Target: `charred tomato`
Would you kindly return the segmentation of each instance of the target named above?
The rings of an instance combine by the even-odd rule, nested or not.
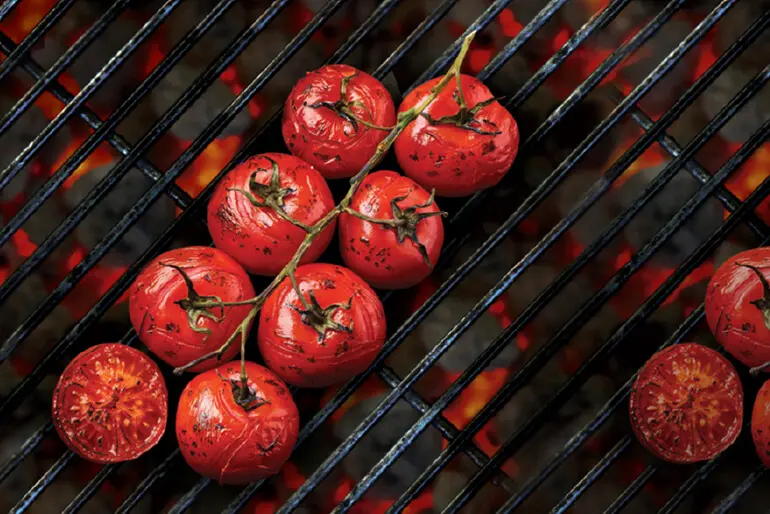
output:
[[[727,359],[712,349],[693,343],[685,343],[670,347],[655,354],[640,371],[631,392],[629,409],[632,427],[640,443],[660,459],[675,463],[689,463],[712,459],[730,446],[740,434],[743,415],[743,389],[735,369]]]
[[[394,142],[394,150],[399,163],[405,174],[427,189],[435,189],[439,196],[452,197],[465,196],[497,184],[511,167],[518,151],[519,137],[518,127],[513,117],[494,97],[486,86],[476,78],[461,74],[461,92],[457,87],[457,81],[450,82],[420,116],[407,126]],[[440,77],[420,85],[407,95],[399,108],[399,113],[409,110],[422,102],[440,81]]]
[[[250,305],[216,306],[216,302],[239,302],[255,297],[255,292],[246,271],[233,259],[219,249],[208,247],[186,247],[161,254],[145,267],[134,282],[129,297],[129,313],[132,324],[142,342],[157,356],[173,367],[180,367],[219,348],[228,338],[249,313]],[[192,367],[188,371],[198,372],[209,369],[221,363],[212,357]],[[238,353],[238,345],[232,345],[222,356],[220,360],[229,361]],[[211,307],[200,308],[196,302],[207,302]]]
[[[717,269],[708,286],[705,301],[706,316],[710,328],[717,341],[734,357],[750,367],[762,367],[770,361],[770,284],[770,248],[760,248],[739,253],[727,260]]]
[[[359,277],[349,270],[339,266],[319,263],[301,266],[296,271],[295,278],[302,297],[298,295],[289,278],[285,279],[267,299],[260,313],[258,340],[260,351],[267,365],[287,383],[301,387],[323,387],[342,382],[365,370],[371,363],[382,348],[386,333],[386,324],[383,306],[374,291]]]
[[[308,227],[316,223],[334,208],[335,204],[327,184],[318,171],[297,157],[276,153],[268,153],[254,156],[237,166],[224,177],[217,186],[208,204],[208,227],[215,245],[238,261],[248,272],[260,275],[277,275],[290,260],[302,242]],[[335,222],[332,222],[316,239],[304,255],[301,263],[314,262],[328,246],[333,235]]]
[[[245,362],[248,390],[242,389],[239,364],[231,363],[199,374],[188,383],[181,395],[176,418],[176,434],[181,452],[188,464],[197,472],[222,484],[245,484],[276,474],[289,457],[297,438],[299,427],[298,410],[285,384],[270,370],[251,362]]]
[[[291,153],[314,166],[328,179],[349,177],[360,171],[376,151],[377,145],[386,137],[396,120],[394,103],[386,88],[373,77],[348,65],[338,64],[325,66],[309,73],[297,82],[286,101],[283,114],[282,129],[284,140]]]
[[[139,351],[121,344],[101,344],[92,347],[76,356],[63,371],[54,390],[52,402],[52,419],[60,438],[73,452],[90,461],[103,464],[127,461],[139,457],[157,444],[166,429],[168,396],[165,383],[158,367],[149,357]]]
[[[754,442],[757,453],[760,459],[766,466],[770,467],[770,381],[766,381],[759,390],[753,407],[751,425],[752,438]]]
[[[358,214],[342,214],[339,221],[341,254],[346,266],[374,287],[385,289],[401,289],[416,285],[429,275],[439,256],[444,236],[441,212],[433,200],[433,196],[411,179],[392,171],[379,171],[366,177],[354,195],[349,207]]]

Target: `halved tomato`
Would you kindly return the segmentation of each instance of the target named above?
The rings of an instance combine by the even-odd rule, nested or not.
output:
[[[137,350],[121,344],[101,344],[90,348],[76,356],[64,370],[54,391],[52,405],[52,417],[59,436],[71,450],[87,460],[98,463],[113,463],[135,459],[155,446],[165,431],[167,420],[167,389],[159,368],[149,357]]]
[[[757,453],[760,459],[766,466],[770,467],[770,381],[766,381],[759,390],[753,407],[751,425],[752,438],[754,442]]]
[[[632,427],[641,444],[660,459],[675,463],[690,463],[712,459],[730,446],[740,434],[743,416],[743,392],[741,383],[733,365],[718,352],[694,343],[686,343],[667,348],[657,353],[642,368],[631,392],[629,409]]]

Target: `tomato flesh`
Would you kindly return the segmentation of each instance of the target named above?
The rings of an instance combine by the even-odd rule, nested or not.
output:
[[[674,463],[688,463],[712,459],[732,444],[740,433],[743,414],[743,390],[737,374],[731,363],[716,351],[694,343],[685,343],[668,348],[654,355],[641,370],[632,390],[630,400],[630,417],[635,434],[644,447],[660,458]]]
[[[88,460],[99,463],[120,462],[136,458],[155,446],[165,431],[167,419],[167,389],[160,371],[155,363],[143,353],[121,344],[101,344],[84,351],[72,360],[60,377],[53,395],[52,417],[59,436],[71,450]]]

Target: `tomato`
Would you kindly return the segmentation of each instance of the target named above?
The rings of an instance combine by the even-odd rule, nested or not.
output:
[[[245,484],[276,474],[289,457],[297,438],[299,429],[299,416],[297,408],[286,385],[272,371],[252,362],[245,362],[249,392],[241,401],[240,364],[229,363],[197,375],[187,385],[181,395],[176,418],[176,433],[182,456],[195,471],[222,484]]]
[[[641,369],[630,394],[630,416],[633,429],[640,443],[660,459],[675,463],[689,463],[712,459],[730,446],[740,434],[743,415],[743,389],[735,369],[729,361],[716,351],[694,343],[686,343],[673,346],[656,353]]]
[[[52,402],[52,419],[60,438],[73,452],[90,461],[103,464],[121,462],[138,458],[157,444],[166,429],[168,395],[165,383],[158,367],[149,357],[137,350],[121,344],[101,344],[92,347],[77,355],[63,371],[54,390]]]
[[[431,273],[433,263],[438,260],[444,236],[441,212],[428,192],[412,180],[392,171],[379,171],[366,177],[354,195],[350,204],[351,209],[368,217],[390,222],[394,225],[386,225],[362,219],[350,214],[342,214],[339,221],[341,254],[346,266],[375,287],[385,289],[398,289],[411,287],[419,283]]]
[[[766,381],[762,386],[758,392],[753,408],[751,426],[752,438],[754,442],[757,453],[760,459],[766,466],[770,467],[770,381]]]
[[[283,114],[282,129],[284,140],[291,153],[314,166],[328,179],[349,177],[360,171],[376,151],[377,145],[385,138],[396,121],[395,108],[391,97],[386,88],[373,77],[348,65],[337,64],[325,66],[308,74],[297,82],[286,101]]]
[[[770,248],[760,248],[740,253],[725,261],[714,274],[708,286],[705,301],[706,316],[709,326],[717,341],[734,357],[750,367],[760,367],[770,361],[770,287],[768,283],[770,276]]]
[[[508,171],[512,165],[518,150],[519,136],[517,124],[512,116],[493,96],[487,87],[473,76],[461,75],[462,93],[467,107],[461,109],[456,80],[452,80],[438,95],[436,99],[399,135],[394,144],[395,154],[404,173],[427,189],[435,189],[439,196],[452,197],[466,196],[497,184]],[[420,104],[440,81],[440,77],[420,85],[407,95],[399,108],[400,114]]]
[[[269,297],[261,309],[258,337],[260,351],[267,365],[287,383],[301,387],[323,387],[342,382],[364,371],[375,358],[384,344],[386,329],[384,309],[377,295],[362,279],[349,270],[339,266],[319,263],[299,267],[294,275],[307,305],[303,304],[287,277]]]
[[[336,206],[324,178],[311,166],[294,156],[276,153],[268,153],[254,156],[237,166],[224,177],[217,186],[208,204],[208,227],[215,245],[238,261],[247,271],[260,275],[277,275],[290,260],[302,242],[307,231],[302,225],[313,225]],[[323,252],[333,236],[335,222],[332,222],[317,238],[302,258],[302,263],[314,262]]]
[[[250,311],[250,305],[198,308],[188,304],[196,299],[227,302],[236,302],[254,298],[255,292],[247,274],[235,260],[220,250],[209,247],[187,247],[169,251],[157,257],[144,268],[133,284],[129,298],[129,313],[132,324],[143,343],[157,356],[173,367],[180,367],[221,347]],[[212,358],[191,367],[188,371],[199,372],[216,366],[221,362]],[[232,345],[219,360],[230,361],[239,351],[238,345]]]

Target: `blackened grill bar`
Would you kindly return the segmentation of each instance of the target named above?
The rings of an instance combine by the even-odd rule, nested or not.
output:
[[[675,157],[675,162],[679,162],[703,183],[705,183],[696,196],[702,201],[710,194],[715,194],[733,213],[723,225],[706,243],[704,243],[640,309],[637,314],[644,309],[645,317],[651,314],[672,290],[694,269],[694,262],[707,256],[704,249],[710,245],[712,250],[729,231],[725,227],[733,227],[742,220],[748,220],[755,232],[766,234],[767,227],[759,220],[752,220],[753,215],[752,211],[768,192],[767,180],[743,204],[728,192],[717,188],[726,177],[751,155],[751,145],[755,147],[767,137],[767,124],[745,145],[731,159],[719,173],[722,179],[704,176],[705,171],[693,159],[692,144],[683,150],[670,145],[674,150],[670,152]],[[553,188],[538,188],[528,198],[524,205],[505,224],[506,230],[497,230],[478,251],[459,268],[446,283],[396,333],[390,342],[390,351],[394,350],[406,337],[416,325],[442,301],[459,281],[469,273],[484,256],[485,256],[536,207],[553,189],[559,183],[580,157],[592,147],[593,141],[573,152],[556,171],[545,181],[554,182]],[[649,78],[634,90],[629,97],[621,101],[621,105],[610,116],[613,121],[602,125],[587,138],[595,141],[611,127],[615,125],[622,115],[629,112],[644,122],[640,123],[646,130],[645,137],[652,132],[645,145],[635,146],[636,150],[630,150],[623,156],[629,165],[634,160],[626,157],[638,151],[640,153],[654,141],[667,138],[663,119],[655,123],[646,123],[645,127],[644,118],[639,118],[637,108],[634,104],[644,94],[679,60],[687,49],[692,47],[700,38],[696,37],[689,40],[689,46],[683,50],[683,42],[672,55],[650,74]],[[163,237],[155,244],[129,269],[124,278],[113,286],[109,294],[89,311],[88,315],[73,328],[57,346],[55,353],[60,355],[69,348],[87,328],[92,323],[96,321],[131,282],[136,273],[144,263],[157,253],[169,241],[172,229],[192,219],[190,213],[201,205],[201,200],[206,198],[211,186],[199,198],[188,203],[188,207]],[[509,103],[520,105],[565,60],[575,48],[593,32],[600,30],[629,2],[613,2],[589,21],[589,24],[579,31],[519,91]],[[573,105],[576,105],[609,71],[644,42],[641,39],[628,41],[590,74],[583,84],[571,94],[558,110],[531,135],[525,144],[541,139],[568,112]],[[479,77],[488,77],[523,46],[523,44],[539,28],[565,3],[563,0],[552,0],[535,19],[510,41],[503,51],[480,73]],[[394,390],[398,389],[422,415],[429,411],[432,423],[437,421],[433,412],[440,414],[441,409],[424,403],[420,396],[414,397],[410,387],[404,387],[404,382],[386,368],[379,370],[379,364],[383,363],[385,355],[363,375],[367,377],[376,371],[381,377],[385,377],[386,382]],[[376,75],[385,75],[412,45],[450,9],[454,1],[444,0],[437,15],[435,11],[421,25],[423,32],[413,31],[410,37],[412,40],[407,47],[399,47],[402,52],[394,59],[395,52],[378,69]],[[44,488],[55,479],[55,478],[71,459],[72,453],[66,452],[29,492],[18,505],[19,512],[28,508]],[[302,432],[307,436],[331,415],[351,395],[363,380],[353,381],[338,392],[328,406],[319,413]],[[136,504],[159,477],[166,473],[172,461],[176,458],[178,450],[171,453],[156,470],[142,482],[118,510],[123,513]],[[67,512],[77,511],[115,468],[108,466],[88,483],[67,508]],[[693,478],[684,485],[666,507],[666,511],[675,508],[698,481],[704,479],[716,467],[715,461],[702,466]],[[539,247],[538,254],[520,261],[519,273],[522,272],[572,224],[582,212],[574,211],[564,218],[569,220],[563,226],[563,231],[557,230],[555,236],[553,230]],[[10,405],[13,408],[13,402],[7,403],[15,395],[19,402],[41,378],[40,365],[27,377],[20,387],[16,389],[9,398],[6,398],[0,407],[0,412],[6,412]],[[495,1],[465,32],[484,27],[495,18],[509,2]],[[612,451],[598,464],[594,473],[590,473],[576,487],[573,500],[595,480],[603,466],[613,462],[621,452]],[[443,69],[457,52],[460,43],[456,43],[446,50],[442,56],[421,76],[421,81],[437,74],[441,69]],[[743,493],[756,481],[762,473],[759,470],[754,472],[745,479],[738,489],[724,501],[720,508],[725,509],[734,505]],[[203,490],[210,483],[201,479],[179,502],[172,511],[180,512],[189,507]],[[45,425],[24,444],[18,455],[10,459],[12,464],[19,456],[22,458],[35,448],[46,433],[50,432],[50,422]],[[474,478],[475,481],[467,487],[462,494],[468,496],[474,492],[471,486],[477,486],[485,481],[479,476],[495,472],[501,461],[487,459],[481,470]],[[645,318],[638,317],[630,319],[597,353],[597,355],[611,350],[604,350],[612,346],[617,346],[630,331],[629,324],[635,318],[635,323]],[[682,2],[673,1],[657,17],[655,22],[648,24],[636,37],[643,38],[639,35],[653,25],[652,33],[659,25],[662,25],[679,7]],[[228,508],[229,512],[243,506],[259,487],[259,484],[248,486]],[[261,131],[248,141],[224,170],[230,169],[234,163],[248,155],[248,150],[257,144],[260,136],[265,132]],[[361,37],[380,21],[388,11],[380,4],[375,21],[375,14],[359,30]],[[709,16],[714,25],[735,2],[722,2]],[[767,80],[767,69],[761,77],[756,77],[752,87],[746,86],[738,96],[747,101],[751,93],[756,92],[758,79]],[[461,222],[461,216],[477,204],[483,195],[478,195],[464,204],[454,219]],[[142,159],[143,149],[126,147],[120,153],[132,156],[133,160]],[[654,240],[654,245],[650,243],[640,253],[645,252],[648,259],[656,247],[661,246],[666,236]],[[187,163],[181,158],[168,170],[178,173],[191,162],[195,155],[188,158]],[[323,11],[318,13],[308,26],[314,26],[305,32],[304,41],[320,26],[319,17]],[[641,487],[638,485],[627,490],[630,493],[625,498],[619,498],[618,508],[624,506]],[[18,2],[8,1],[0,7],[0,19],[7,15]],[[212,124],[220,127],[203,133],[211,135],[210,141],[218,134],[225,125],[221,123],[222,115]],[[242,93],[225,111],[229,115],[238,109],[232,106],[240,105],[242,108],[245,103]],[[349,45],[350,40],[335,55],[341,61],[354,45]],[[99,250],[91,253],[96,255],[90,261],[92,266],[110,246],[99,247]],[[731,47],[726,54],[735,49],[741,50],[747,46],[750,40],[744,36],[739,45]],[[679,216],[676,221],[668,224],[668,235],[685,220]],[[250,89],[258,80],[262,80],[262,86],[273,74],[262,78],[262,74],[246,89],[254,94],[256,91]],[[575,375],[575,380],[568,383],[575,384],[583,377],[585,377],[584,366]],[[130,344],[136,342],[135,334],[129,333],[123,341]],[[63,289],[69,290],[79,278],[69,278],[64,281],[69,285]],[[578,315],[568,322],[568,326],[574,322],[582,325],[581,320],[585,313]],[[710,131],[713,135],[715,128],[720,123],[712,121],[704,131]],[[590,205],[603,191],[586,199],[583,205]],[[635,264],[629,268],[631,271],[630,274],[641,266],[641,261],[632,261]],[[0,478],[4,478],[12,467],[4,465]],[[480,372],[479,363],[486,357],[482,356],[471,367]],[[686,204],[691,207],[683,207],[680,212],[687,210],[690,214],[694,211],[693,203]],[[643,473],[638,479],[648,480],[652,473]],[[99,139],[103,139],[111,134],[105,129]],[[194,152],[199,155],[207,143],[204,141],[201,147]],[[131,212],[138,217],[144,209],[139,209]],[[638,210],[643,204],[638,202],[631,208]],[[473,309],[476,318],[480,313],[478,306]],[[553,400],[544,409],[553,410]],[[76,269],[82,274],[91,267]],[[164,179],[164,186],[169,185],[172,179]],[[156,184],[159,195],[164,187]],[[469,428],[459,432],[461,439]],[[26,39],[19,47],[26,43],[31,48],[32,45]],[[614,171],[619,176],[625,168]],[[617,290],[617,287],[612,292],[607,293],[606,299]],[[751,28],[756,31],[759,20]],[[620,224],[613,225],[612,230],[618,229]],[[510,447],[501,448],[500,452],[507,451]],[[613,412],[621,403],[619,402],[613,407]],[[460,245],[452,246],[454,252]],[[83,109],[76,109],[83,116]],[[266,127],[272,126],[277,123],[268,123]],[[39,31],[39,36],[45,33],[45,30]],[[722,124],[728,117],[722,116]],[[701,30],[703,23],[694,31]],[[707,29],[703,29],[700,34],[701,37]],[[453,342],[444,345],[447,349]],[[289,45],[293,47],[297,38]],[[421,429],[428,425],[423,422]],[[767,21],[767,15],[763,18],[763,22]],[[615,447],[620,448],[622,441]],[[341,52],[343,48],[347,48],[346,52]],[[700,318],[702,318],[702,309],[700,309]],[[16,342],[19,344],[25,336]],[[455,388],[459,392],[462,387]],[[41,73],[35,78],[40,79]],[[631,218],[627,215],[626,222]],[[556,283],[560,282],[560,278],[557,278]],[[588,364],[595,362],[594,358]],[[32,375],[32,380],[26,381]],[[541,416],[541,422],[546,416]],[[730,59],[725,66],[734,59]],[[572,272],[578,269],[573,267]],[[363,493],[360,489],[358,495]],[[283,63],[278,64],[278,69]],[[647,196],[647,201],[652,195]],[[499,288],[494,288],[499,293]],[[47,313],[42,313],[43,318]],[[153,169],[154,173],[160,173]],[[462,238],[458,236],[456,241]],[[145,203],[148,205],[152,200]],[[50,248],[51,252],[55,246]],[[334,57],[329,60],[334,61]],[[462,449],[467,451],[467,447]]]
[[[550,246],[578,217],[584,211],[605,191],[609,188],[610,180],[606,179],[596,184],[603,188],[586,195],[581,202],[581,206],[573,210],[488,292],[413,369],[400,385],[391,391],[376,410],[369,414],[353,433],[337,448],[289,499],[279,512],[284,513],[296,508],[306,496],[336,465],[384,415],[403,393],[405,388],[411,387],[441,356],[470,325],[486,311],[526,268]],[[584,153],[598,142],[599,138],[646,92],[672,67],[685,52],[692,48],[725,13],[734,4],[734,0],[725,0],[697,26],[677,48],[664,59],[655,69],[581,144],[524,202],[501,226],[496,233],[502,230],[506,233],[528,216],[545,196],[551,192]],[[445,406],[461,391],[463,380],[466,385],[503,349],[507,336],[512,336],[525,324],[513,322],[482,354],[486,359],[480,362],[481,357],[462,374],[447,390],[442,397]],[[531,368],[536,367],[532,363],[544,364],[548,359],[546,355],[547,344],[526,364]],[[381,462],[385,466],[404,450],[398,442]],[[541,296],[540,306],[534,307],[531,303],[525,312],[532,318],[549,300]],[[401,438],[414,437],[426,426],[419,422]],[[557,285],[558,279],[549,287],[552,296],[565,282]],[[435,401],[433,413],[441,409]]]

